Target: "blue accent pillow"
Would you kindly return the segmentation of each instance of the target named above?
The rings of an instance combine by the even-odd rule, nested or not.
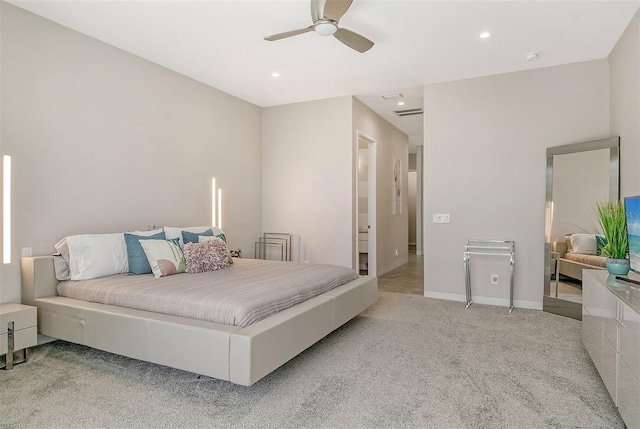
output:
[[[596,253],[597,255],[601,255],[602,248],[607,245],[607,241],[605,236],[601,235],[597,235],[595,236],[596,240]]]
[[[195,233],[186,231],[182,231],[182,235],[183,241],[184,244],[191,243],[198,243],[199,241],[199,236],[213,236],[213,232],[212,229],[209,229],[203,232],[197,233]]]
[[[205,231],[200,233],[194,233],[186,231],[182,231],[183,244],[192,243],[199,243],[199,236],[214,236],[213,229],[209,229]],[[215,235],[215,237],[221,238],[227,244],[226,236],[224,233]]]
[[[124,233],[125,241],[127,249],[129,272],[131,274],[147,274],[152,272],[152,270],[145,253],[139,241],[140,240],[165,240],[166,238],[164,231],[148,236],[135,235],[135,234]]]

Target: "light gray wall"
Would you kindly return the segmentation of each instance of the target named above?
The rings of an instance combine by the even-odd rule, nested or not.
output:
[[[611,134],[621,137],[621,149],[620,153],[621,161],[621,197],[640,194],[640,170],[638,166],[640,161],[640,16],[638,11],[609,56],[610,70],[610,120]]]
[[[427,86],[424,91],[425,121],[424,227],[425,295],[464,301],[463,248],[467,238],[516,240],[516,265],[515,292],[516,306],[542,308],[543,282],[545,180],[545,151],[547,147],[607,137],[609,133],[609,81],[607,59]],[[506,305],[508,299],[507,262],[481,257],[476,259],[472,278],[474,301]],[[432,213],[450,213],[451,224],[432,224]],[[493,272],[500,275],[500,285],[490,285],[490,276]]]
[[[260,108],[91,38],[2,2],[2,153],[12,155],[14,168],[13,229],[13,263],[2,267],[0,302],[20,301],[20,247],[32,247],[34,255],[54,252],[53,245],[66,234],[97,233],[144,229],[150,224],[179,226],[211,224],[211,177],[215,177],[224,194],[223,226],[233,248],[241,248],[251,256],[255,239],[261,231],[261,112]]]
[[[351,129],[351,97],[342,97],[273,107],[263,108],[263,149],[263,182],[262,227],[265,232],[292,233],[299,237],[299,248],[295,251],[301,261],[336,264],[349,267],[353,267],[352,216],[356,216],[352,210],[355,182],[352,176],[353,152]]]
[[[408,258],[408,224],[409,220],[408,175],[408,137],[361,102],[353,98],[353,131],[354,147],[357,147],[356,136],[356,131],[360,131],[370,138],[376,140],[376,174],[377,178],[376,189],[377,275],[379,276],[407,262]],[[402,163],[402,174],[403,206],[401,215],[392,215],[393,177],[393,159],[400,159]],[[399,256],[394,256],[397,248]]]
[[[378,275],[407,262],[408,198],[404,199],[403,215],[391,216],[392,176],[392,158],[399,158],[404,162],[403,182],[405,190],[407,183],[408,139],[405,135],[352,96],[329,99],[273,107],[263,108],[263,229],[268,232],[290,232],[299,237],[299,260],[356,267],[357,234],[355,230],[357,173],[355,160],[357,148],[356,129],[377,140],[377,261]],[[399,249],[399,257],[395,258],[395,249]]]

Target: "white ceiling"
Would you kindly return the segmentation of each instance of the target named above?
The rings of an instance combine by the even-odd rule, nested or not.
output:
[[[403,108],[422,107],[422,86],[426,84],[606,58],[638,8],[640,1],[551,1],[500,1],[356,0],[339,23],[341,27],[355,31],[376,42],[371,50],[362,54],[350,49],[332,37],[324,37],[312,32],[273,42],[263,40],[264,36],[311,25],[309,0],[202,1],[8,0],[13,4],[262,107],[353,94],[410,136],[414,144],[422,139],[423,116],[399,118],[391,111],[398,109],[397,101],[383,100],[380,95],[401,92],[408,98]],[[524,55],[531,52],[540,54],[536,61],[526,61]],[[482,40],[477,37],[481,31],[491,31],[492,37]],[[282,75],[277,79],[270,76],[275,70]]]

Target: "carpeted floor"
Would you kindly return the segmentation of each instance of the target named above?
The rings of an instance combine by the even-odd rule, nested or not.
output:
[[[474,304],[469,310],[462,303],[434,300],[419,296],[381,292],[377,304],[273,373],[248,388],[59,341],[35,348],[30,361],[16,366],[12,371],[0,371],[0,428],[143,428],[185,427],[324,428],[623,428],[624,424],[580,341],[580,322],[538,311],[517,309],[510,316],[505,308]]]

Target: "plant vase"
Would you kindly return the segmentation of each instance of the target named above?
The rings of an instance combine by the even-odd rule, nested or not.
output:
[[[606,267],[609,273],[615,275],[627,275],[630,270],[630,264],[629,259],[621,259],[607,258],[606,263]]]

